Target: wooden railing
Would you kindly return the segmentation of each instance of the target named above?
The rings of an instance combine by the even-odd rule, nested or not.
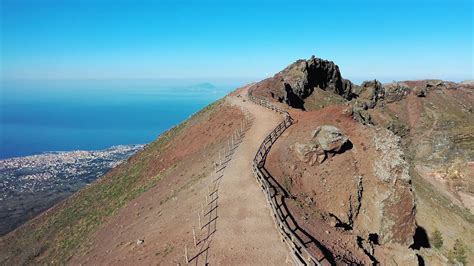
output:
[[[281,235],[283,241],[287,244],[290,249],[295,261],[299,265],[322,265],[309,251],[294,231],[290,227],[287,221],[287,217],[281,209],[281,203],[278,203],[277,196],[277,189],[270,183],[268,178],[262,169],[263,168],[268,154],[273,144],[286,129],[293,124],[293,119],[287,111],[273,104],[267,100],[262,98],[253,96],[250,89],[247,96],[249,100],[257,104],[277,112],[283,115],[284,119],[264,140],[260,146],[253,160],[252,166],[252,170],[262,190],[265,194],[267,202],[270,208],[270,211],[277,228]]]
[[[225,169],[233,157],[234,151],[242,141],[246,133],[253,124],[254,116],[242,107],[242,112],[244,116],[239,128],[235,130],[227,141],[223,141],[224,145],[218,151],[219,156],[217,160],[212,162],[211,173],[206,179],[201,182],[208,182],[204,197],[204,201],[200,202],[196,202],[197,215],[193,217],[197,218],[195,226],[192,227],[193,245],[184,244],[184,261],[186,264],[195,263],[196,265],[201,264],[208,265],[208,253],[211,247],[212,238],[217,230],[219,188],[221,180],[224,176]],[[181,258],[179,258],[176,263],[180,266]]]

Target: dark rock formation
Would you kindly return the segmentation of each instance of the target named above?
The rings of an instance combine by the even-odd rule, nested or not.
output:
[[[426,97],[427,92],[426,91],[424,88],[420,88],[416,87],[414,89],[415,94],[419,97]]]
[[[383,100],[385,95],[385,90],[383,86],[379,81],[375,80],[372,81],[364,81],[361,85],[354,88],[354,93],[356,94],[358,101],[367,103],[367,108],[373,109],[371,108],[373,108],[377,105],[378,101]]]
[[[393,82],[395,83],[387,84],[385,87],[385,95],[384,100],[388,103],[397,102],[395,101],[400,101],[406,97],[409,93],[411,89],[405,83],[401,82]]]
[[[352,105],[352,117],[357,121],[365,125],[370,124],[372,124],[372,119],[368,111],[367,112],[368,107],[366,102],[356,100]]]
[[[332,92],[341,96],[349,101],[353,96],[352,90],[354,85],[349,80],[343,79],[338,66],[331,61],[324,60],[313,56],[308,60],[299,60],[289,66],[282,71],[278,73],[272,78],[264,81],[260,86],[267,87],[271,90],[271,97],[285,103],[295,108],[304,109],[304,100],[313,93],[314,89],[318,87],[323,90]]]

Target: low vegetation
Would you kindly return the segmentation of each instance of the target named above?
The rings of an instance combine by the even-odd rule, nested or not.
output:
[[[283,182],[283,186],[287,193],[291,195],[291,191],[293,186],[293,181],[290,176],[285,175],[284,178]]]
[[[440,249],[443,245],[443,238],[441,232],[437,229],[436,228],[432,235],[430,241],[433,245],[435,248]]]
[[[466,266],[467,262],[466,248],[464,244],[460,239],[456,239],[454,244],[451,250],[449,251],[448,256],[448,257],[451,262],[457,262],[462,264]]]
[[[2,251],[0,255],[0,264],[10,264],[14,262],[19,264],[30,263],[63,264],[76,253],[83,251],[87,248],[88,239],[98,226],[105,222],[108,217],[116,213],[129,202],[156,185],[161,178],[175,169],[176,165],[167,169],[161,169],[150,176],[149,168],[156,156],[162,153],[166,146],[190,124],[195,123],[196,118],[212,110],[223,103],[223,99],[209,105],[185,121],[162,134],[158,139],[146,146],[144,150],[138,153],[94,183],[53,208],[40,217],[20,228],[12,234],[1,239],[0,244]],[[9,244],[6,243],[13,237],[17,239]],[[170,252],[166,249],[163,255]]]

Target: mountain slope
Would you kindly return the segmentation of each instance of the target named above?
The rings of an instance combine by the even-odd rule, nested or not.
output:
[[[337,66],[332,62],[312,57],[308,60],[298,60],[274,76],[256,84],[255,92],[262,97],[288,105],[301,125],[297,124],[288,130],[291,136],[278,143],[269,158],[275,165],[271,169],[289,189],[293,187],[293,196],[296,201],[293,211],[302,215],[309,230],[327,241],[320,233],[325,231],[317,219],[307,219],[314,214],[339,229],[345,227],[345,233],[354,234],[367,242],[356,240],[369,256],[378,261],[389,258],[398,252],[398,256],[410,253],[394,249],[388,252],[377,252],[383,238],[381,232],[369,231],[368,235],[356,227],[358,222],[354,218],[354,206],[363,209],[364,204],[350,204],[357,196],[357,178],[348,178],[357,173],[370,156],[372,147],[377,147],[377,140],[371,132],[375,130],[381,132],[392,131],[382,134],[393,140],[389,149],[382,149],[385,153],[398,149],[400,165],[393,164],[393,158],[381,164],[392,168],[388,176],[397,176],[399,172],[404,172],[408,181],[405,187],[411,191],[386,198],[401,204],[393,217],[407,217],[391,225],[405,241],[396,241],[416,251],[419,261],[425,260],[428,264],[446,263],[457,259],[452,256],[455,243],[460,243],[469,262],[473,260],[472,245],[474,240],[473,219],[474,194],[473,189],[473,142],[472,133],[474,102],[474,87],[472,82],[459,83],[437,80],[402,81],[383,84],[376,80],[366,81],[358,86],[343,79]],[[315,149],[313,132],[321,123],[338,127],[351,141],[353,148],[340,154],[334,151],[328,156]],[[374,198],[383,186],[375,185],[375,194],[365,187],[365,181],[370,174],[360,175],[362,182],[362,199],[369,194],[369,206],[375,204]],[[433,248],[433,236],[438,230],[445,240],[442,248]],[[301,142],[306,145],[303,154],[299,154],[300,158],[288,156],[295,153]],[[368,166],[384,161],[384,153],[369,160]],[[334,245],[334,250],[349,250],[345,246],[326,242],[329,248]],[[339,192],[335,197],[321,189],[321,181],[327,188],[327,192],[335,190]],[[374,221],[367,221],[359,224],[367,226]],[[333,203],[340,200],[341,207],[336,207]],[[359,123],[357,131],[350,124]],[[405,230],[408,220],[411,230]],[[300,164],[309,160],[311,165]],[[340,171],[351,164],[347,171]],[[413,226],[416,219],[416,232]],[[413,245],[409,244],[412,237]]]
[[[470,247],[473,239],[471,204],[472,190],[472,85],[438,81],[407,82],[386,84],[373,80],[356,85],[342,78],[338,67],[332,62],[312,57],[308,60],[299,60],[273,77],[237,90],[166,133],[139,153],[84,190],[1,239],[0,264],[30,263],[75,264],[165,264],[185,263],[185,254],[193,263],[238,264],[280,264],[290,262],[288,251],[278,237],[279,228],[274,227],[262,193],[252,175],[252,160],[265,137],[281,120],[280,116],[260,106],[261,100],[250,101],[246,92],[251,91],[254,96],[263,97],[289,112],[294,121],[273,144],[257,169],[265,172],[265,180],[273,184],[272,197],[278,196],[278,209],[285,223],[292,222],[290,237],[301,238],[302,246],[318,260],[335,264],[370,264],[395,265],[440,264],[463,259],[460,246],[471,261],[472,255]],[[254,116],[254,125],[243,135],[233,136],[248,112]],[[445,239],[445,246],[434,248],[436,228]]]
[[[141,196],[146,192],[155,194],[159,197],[153,206],[157,206],[173,198],[175,193],[190,186],[209,173],[211,162],[216,159],[217,151],[224,143],[234,130],[239,127],[243,116],[239,109],[233,107],[221,100],[207,107],[186,121],[163,134],[155,141],[146,146],[144,150],[131,157],[128,161],[117,167],[93,184],[24,225],[0,239],[0,264],[46,263],[61,264],[67,261],[75,254],[82,254],[90,249],[90,240],[96,230],[107,223],[117,212]],[[139,211],[135,210],[132,216],[138,215]],[[152,187],[154,192],[149,192]]]
[[[160,188],[159,185],[128,205],[113,217],[109,223],[99,229],[92,240],[92,247],[90,252],[72,258],[71,263],[93,264],[132,264],[138,261],[142,264],[168,263],[175,262],[184,263],[184,246],[187,245],[189,257],[193,259],[193,263],[202,264],[280,264],[287,260],[288,252],[278,235],[268,211],[264,196],[259,189],[251,170],[251,161],[264,137],[277,125],[281,117],[271,111],[242,100],[247,90],[244,88],[225,99],[226,102],[239,108],[243,108],[253,115],[253,123],[228,158],[227,162],[217,176],[208,175],[175,193],[171,200],[160,202],[160,194],[172,188],[168,186]],[[198,245],[194,248],[192,228],[195,229]],[[201,213],[203,230],[199,230],[198,213]],[[223,150],[217,150],[211,157],[224,154]],[[144,243],[140,245],[135,244],[136,239],[143,239]],[[208,206],[205,197],[206,193],[210,194]],[[219,183],[210,183],[214,179]],[[211,191],[205,190],[211,185]],[[204,207],[204,216],[200,211]],[[119,232],[111,235],[110,232]]]

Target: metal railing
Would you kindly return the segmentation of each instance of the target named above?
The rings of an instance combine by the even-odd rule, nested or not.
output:
[[[277,202],[277,189],[269,182],[268,178],[262,170],[264,166],[267,156],[273,144],[286,129],[293,124],[293,119],[287,111],[273,104],[267,100],[262,98],[253,96],[251,90],[248,91],[248,99],[254,103],[277,112],[283,115],[284,119],[264,140],[260,146],[253,160],[252,166],[252,170],[262,190],[265,194],[267,202],[270,208],[270,211],[276,226],[281,235],[282,239],[289,247],[296,263],[300,265],[322,265],[309,251],[294,231],[290,227],[286,219],[287,215],[281,209],[282,205]]]

